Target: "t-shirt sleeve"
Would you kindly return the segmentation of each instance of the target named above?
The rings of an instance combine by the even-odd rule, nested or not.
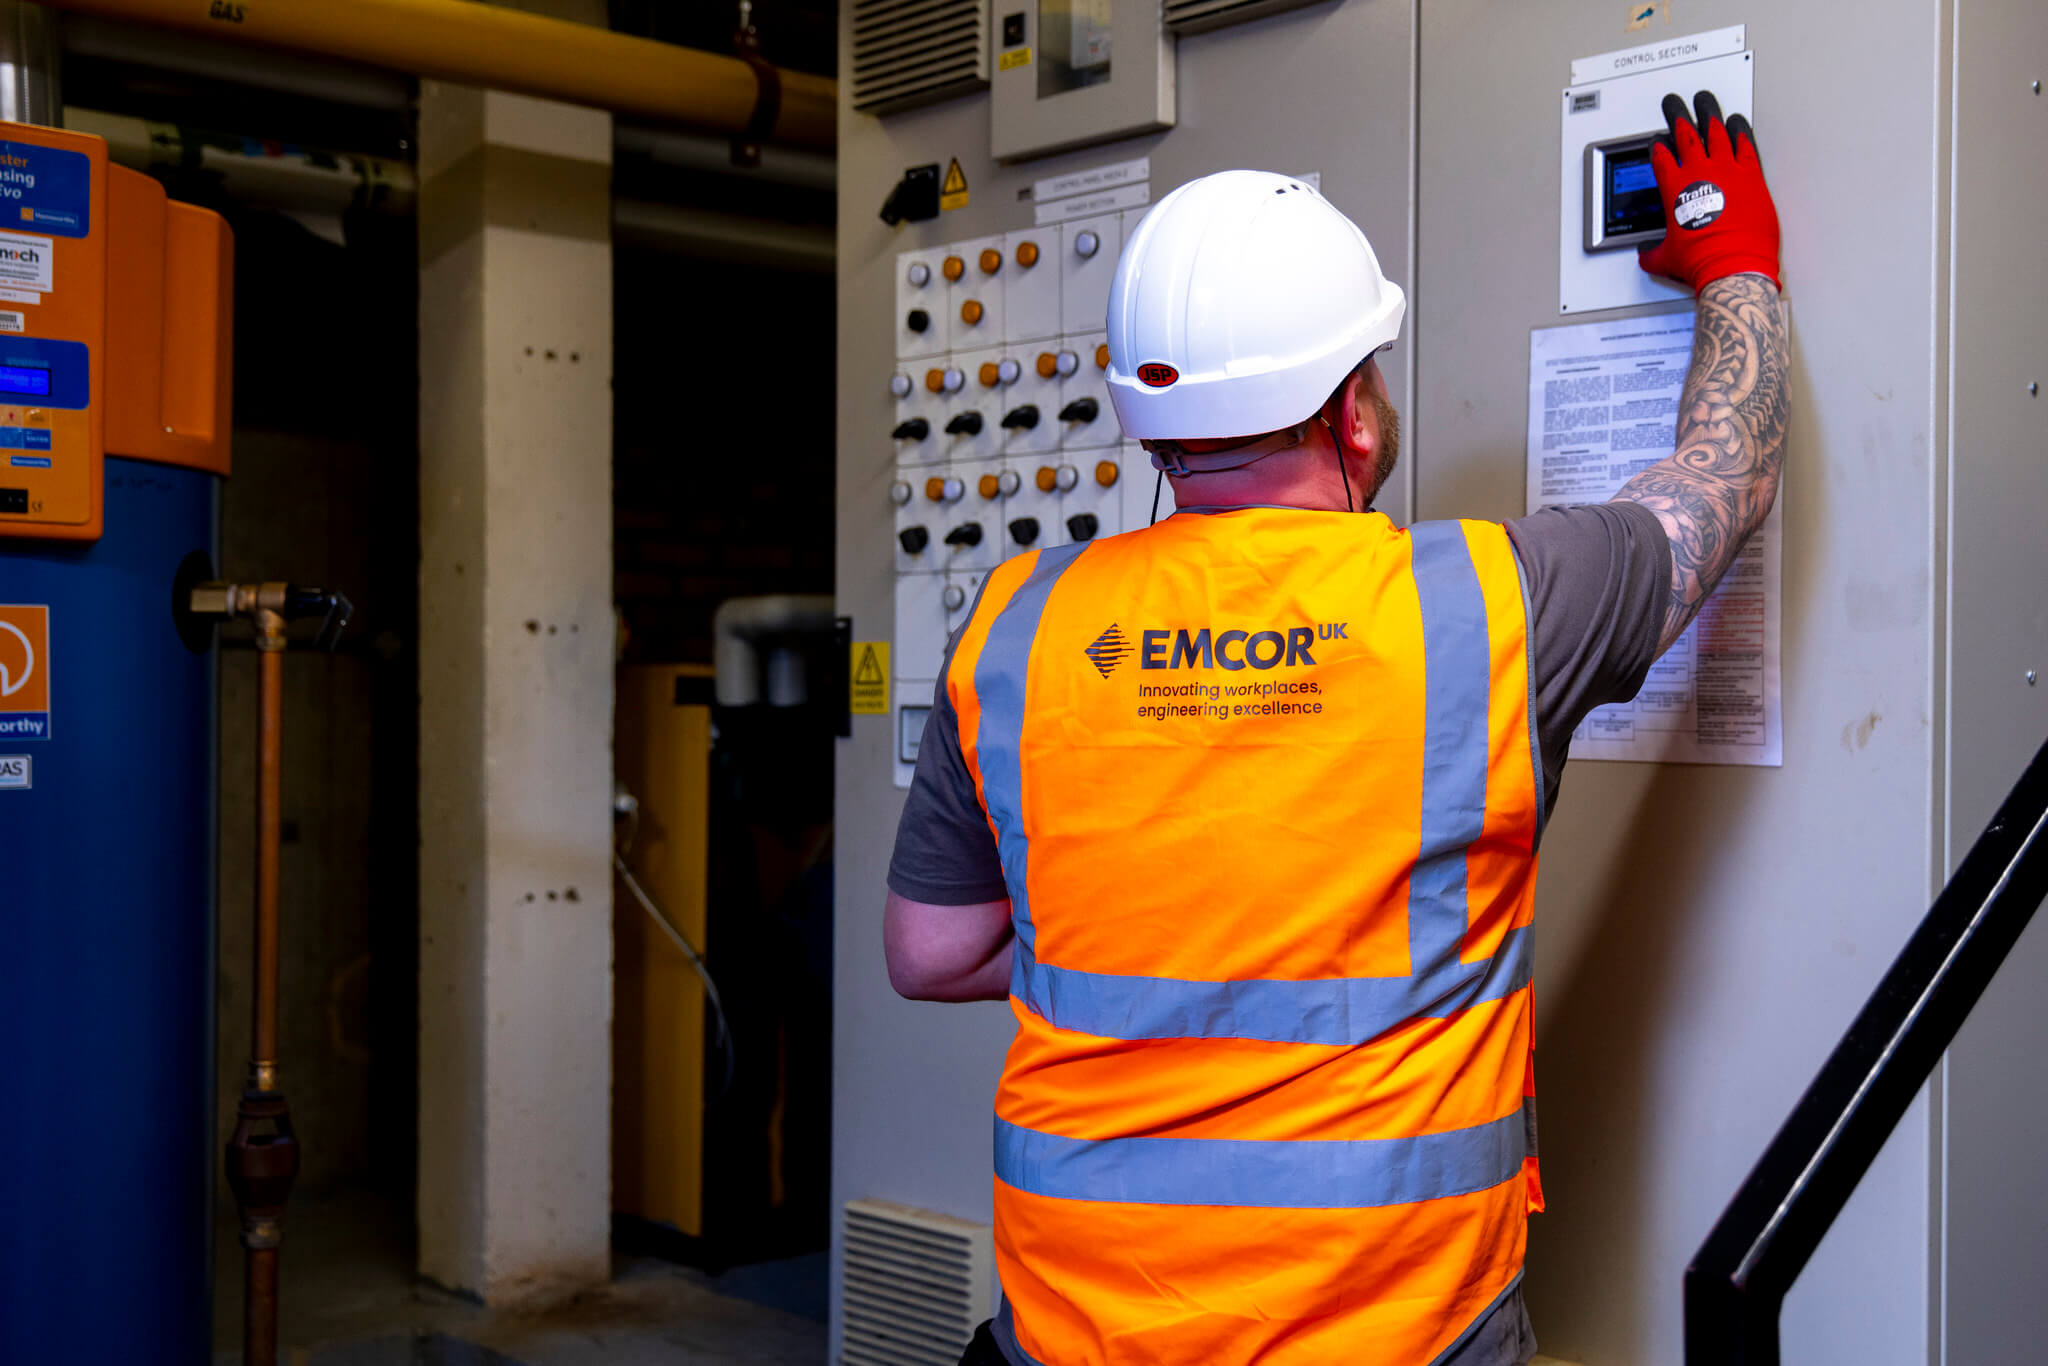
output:
[[[1669,600],[1672,561],[1667,536],[1654,513],[1639,504],[1626,501],[1542,509],[1506,525],[1521,564],[1528,593],[1539,748],[1543,761],[1546,815],[1554,805],[1572,733],[1594,707],[1633,699],[1659,653],[1657,647]]]
[[[943,670],[920,743],[912,784],[900,818],[887,879],[890,888],[907,899],[934,905],[968,905],[1003,900],[1008,894],[995,841],[961,750],[957,713],[949,697]]]

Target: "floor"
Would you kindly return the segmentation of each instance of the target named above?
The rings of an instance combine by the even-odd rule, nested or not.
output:
[[[352,1190],[295,1199],[288,1220],[283,1265],[280,1360],[287,1366],[725,1366],[821,1366],[827,1354],[825,1254],[732,1268],[716,1277],[649,1256],[617,1259],[612,1285],[543,1315],[502,1313],[416,1280],[408,1209],[374,1194]],[[240,1366],[241,1254],[230,1212],[216,1226],[214,1366]],[[1532,1366],[1568,1366],[1540,1356]]]
[[[716,1278],[654,1258],[619,1258],[611,1285],[546,1314],[516,1314],[490,1310],[463,1297],[421,1283],[414,1277],[409,1213],[392,1202],[360,1191],[293,1199],[282,1260],[281,1361],[288,1366],[597,1366],[820,1366],[826,1355],[824,1254],[732,1269]],[[235,1366],[241,1360],[241,1254],[231,1214],[216,1226],[214,1366]]]

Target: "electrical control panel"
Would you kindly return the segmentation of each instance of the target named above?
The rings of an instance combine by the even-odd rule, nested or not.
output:
[[[1142,448],[1124,438],[1108,399],[1107,291],[1126,232],[1145,211],[1141,208],[903,252],[896,257],[895,369],[869,405],[876,439],[894,448],[894,476],[888,484],[894,542],[887,550],[896,578],[893,665],[898,730],[914,740],[896,748],[897,785],[907,787],[915,759],[915,742],[952,633],[965,621],[988,571],[1025,551],[1089,541],[1148,524],[1156,497],[1162,517],[1174,507]]]
[[[167,200],[158,181],[109,163],[102,138],[38,126],[0,122],[0,537],[94,540],[103,532],[104,455],[115,454],[226,473],[230,427],[232,240],[219,214]]]
[[[1746,26],[1738,26],[1574,61],[1571,85],[1562,90],[1559,225],[1559,313],[1572,314],[1690,298],[1690,291],[1640,270],[1636,250],[1662,239],[1665,229],[1661,197],[1649,155],[1654,138],[1667,129],[1661,105],[1666,93],[1713,90],[1726,116],[1753,114],[1754,54],[1746,49]]]

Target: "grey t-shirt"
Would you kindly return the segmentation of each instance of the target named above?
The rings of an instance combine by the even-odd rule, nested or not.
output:
[[[1668,540],[1655,515],[1637,503],[1616,502],[1540,510],[1506,525],[1523,571],[1532,623],[1538,742],[1542,760],[1545,814],[1554,808],[1572,733],[1594,707],[1635,697],[1654,658],[1669,599],[1671,564]],[[1002,900],[1007,894],[994,839],[961,752],[957,716],[946,692],[943,671],[921,743],[912,787],[901,815],[887,885],[905,898],[935,905],[963,905]]]

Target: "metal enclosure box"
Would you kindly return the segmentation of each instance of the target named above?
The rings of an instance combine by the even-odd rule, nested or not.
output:
[[[612,1163],[612,1209],[699,1236],[704,1232],[705,991],[686,957],[615,878]],[[634,838],[626,856],[637,878],[690,941],[707,955],[711,717],[710,665],[631,665],[618,669],[615,756],[618,783],[639,800]]]
[[[1033,157],[1172,127],[1175,121],[1174,38],[1164,27],[1158,0],[992,0],[995,18],[990,27],[995,50],[991,82],[991,156],[999,162]]]

